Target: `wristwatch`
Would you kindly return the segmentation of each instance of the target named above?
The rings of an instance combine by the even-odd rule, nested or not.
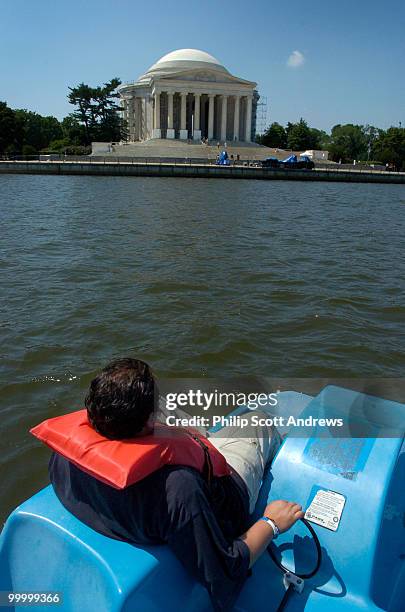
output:
[[[275,539],[279,536],[280,532],[279,529],[274,521],[270,518],[266,516],[264,516],[259,519],[269,524],[271,527],[273,531],[273,539]]]

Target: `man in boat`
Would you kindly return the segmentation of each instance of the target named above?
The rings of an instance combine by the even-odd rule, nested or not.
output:
[[[249,517],[256,503],[264,471],[271,462],[280,444],[280,435],[272,428],[252,426],[249,437],[238,437],[234,427],[226,427],[208,438],[213,447],[212,456],[219,451],[221,458],[225,457],[228,473],[217,477],[214,472],[208,482],[206,472],[189,466],[167,464],[126,488],[117,489],[84,471],[58,453],[53,453],[49,465],[50,479],[57,495],[64,506],[81,521],[106,536],[140,545],[167,544],[186,569],[208,590],[214,609],[223,611],[231,609],[253,564],[266,549],[272,539],[289,528],[304,515],[300,505],[280,499],[268,504],[261,519],[253,523]],[[92,381],[85,402],[89,423],[100,434],[110,440],[146,439],[153,434],[156,417],[155,405],[156,389],[154,378],[147,364],[139,360],[127,358],[113,361]]]

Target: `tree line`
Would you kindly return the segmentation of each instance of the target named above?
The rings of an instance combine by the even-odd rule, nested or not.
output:
[[[285,127],[276,122],[272,123],[264,133],[256,138],[257,142],[268,147],[298,151],[312,149],[329,150],[329,159],[338,162],[351,163],[355,160],[359,162],[389,164],[399,170],[405,170],[405,128],[399,127],[391,127],[385,130],[368,125],[340,124],[334,126],[330,133],[310,127],[302,117],[298,123],[288,123]]]
[[[69,89],[67,96],[70,103],[75,110],[61,121],[52,116],[42,116],[35,112],[24,109],[12,109],[4,102],[0,102],[0,155],[35,155],[41,152],[53,152],[71,154],[87,154],[91,152],[90,146],[92,141],[113,142],[127,139],[127,127],[119,112],[117,89],[121,83],[120,79],[114,78],[100,86],[93,87],[83,83]],[[262,135],[255,137],[258,143],[274,148],[301,151],[312,149],[328,150],[330,159],[337,162],[351,163],[355,160],[361,162],[388,164],[396,168],[405,170],[405,128],[393,127],[383,130],[369,125],[339,124],[334,126],[330,133],[309,126],[302,117],[297,123],[288,122],[286,127],[274,121]]]
[[[117,89],[121,82],[117,77],[102,85],[95,88],[83,83],[69,89],[68,96],[69,103],[76,109],[61,121],[53,116],[42,116],[35,112],[24,109],[12,109],[4,102],[0,101],[0,155],[35,155],[41,152],[52,152],[76,155],[91,153],[91,141],[101,141],[106,142],[123,140],[127,138],[126,126],[119,113],[120,106],[116,103],[119,96]]]

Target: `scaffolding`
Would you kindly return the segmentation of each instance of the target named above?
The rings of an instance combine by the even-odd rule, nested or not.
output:
[[[261,96],[257,103],[256,118],[256,134],[263,134],[267,128],[267,96]]]

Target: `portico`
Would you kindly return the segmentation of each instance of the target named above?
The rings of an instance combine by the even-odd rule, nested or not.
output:
[[[241,141],[250,142],[255,131],[255,109],[259,95],[255,89],[256,84],[233,76],[213,57],[202,51],[188,49],[172,52],[165,56],[155,64],[135,83],[122,85],[119,90],[122,102],[123,116],[127,122],[130,142],[156,138],[178,139],[199,141],[203,139],[224,141]]]

